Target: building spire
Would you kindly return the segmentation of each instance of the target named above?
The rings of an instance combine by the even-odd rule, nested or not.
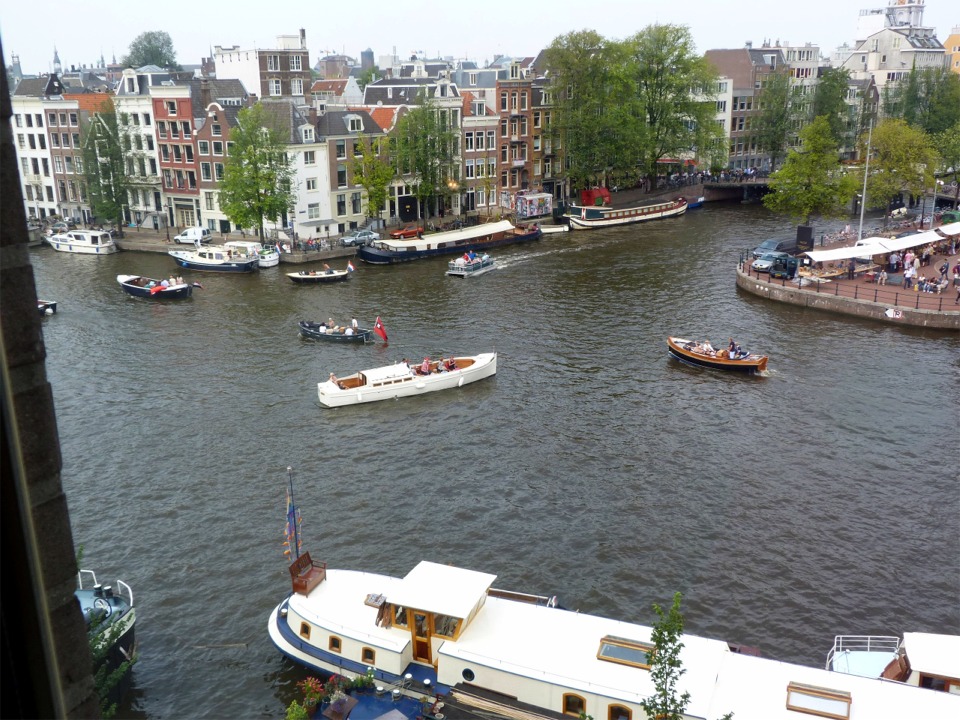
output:
[[[62,71],[61,62],[55,45],[53,63],[53,71],[59,75]]]

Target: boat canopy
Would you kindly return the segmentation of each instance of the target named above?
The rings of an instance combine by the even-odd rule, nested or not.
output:
[[[859,242],[862,244],[849,247],[815,251],[809,251],[805,253],[813,262],[825,262],[891,252],[942,241],[943,238],[935,231],[927,231],[899,238],[885,238],[881,237],[867,238]]]
[[[377,242],[377,245],[389,250],[425,250],[428,246],[439,247],[440,243],[456,243],[460,241],[472,241],[488,235],[507,232],[515,228],[509,220],[502,220],[496,222],[479,224],[456,230],[427,234],[420,238],[400,239],[387,239]]]
[[[960,234],[960,222],[953,223],[941,226],[938,230],[946,235],[951,236]]]
[[[393,605],[426,611],[466,620],[496,579],[494,575],[426,561],[422,561],[408,573],[397,588],[391,590],[386,599]]]
[[[363,371],[362,373],[366,378],[368,383],[374,383],[392,379],[402,378],[410,375],[410,369],[408,365],[402,361],[396,364]]]
[[[918,671],[925,674],[954,679],[960,678],[960,636],[913,632],[904,632],[902,646],[908,658],[913,671]]]

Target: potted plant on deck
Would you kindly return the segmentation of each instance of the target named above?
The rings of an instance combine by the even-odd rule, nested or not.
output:
[[[299,682],[298,684],[304,696],[304,706],[309,714],[311,714],[323,697],[325,693],[325,686],[317,677],[309,677]]]

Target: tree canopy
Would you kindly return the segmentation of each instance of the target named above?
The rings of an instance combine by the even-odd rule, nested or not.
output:
[[[654,694],[642,700],[639,704],[648,717],[663,720],[681,720],[690,699],[690,693],[677,694],[677,683],[685,672],[679,655],[683,647],[682,637],[684,622],[683,616],[680,611],[681,593],[677,592],[674,596],[672,605],[666,613],[657,603],[652,606],[658,618],[650,634],[655,648],[650,655],[650,675],[654,685]]]
[[[399,175],[408,176],[421,208],[428,207],[428,201],[434,200],[447,191],[448,183],[459,178],[453,164],[455,136],[446,120],[446,114],[433,100],[427,100],[411,110],[400,118],[393,133],[395,158]]]
[[[180,70],[181,66],[176,62],[176,53],[170,35],[164,31],[146,31],[137,36],[130,44],[127,55],[123,57],[122,62],[125,67],[138,68],[147,65],[155,65],[162,68],[173,70]]]
[[[651,25],[623,41],[607,40],[593,30],[576,31],[556,38],[548,49],[546,58],[550,71],[554,126],[562,140],[570,179],[579,188],[606,178],[610,173],[656,175],[659,159],[689,156],[691,151],[707,162],[722,134],[714,119],[717,76],[702,56],[696,54],[688,27],[671,25]]]
[[[791,77],[787,69],[769,74],[765,79],[761,93],[758,98],[759,106],[758,111],[753,121],[753,130],[759,146],[770,155],[771,169],[776,170],[791,143],[791,138],[800,120],[801,110],[792,100]]]
[[[284,137],[275,124],[275,118],[267,112],[261,103],[239,111],[237,125],[230,130],[229,151],[225,161],[223,178],[220,185],[219,198],[220,207],[230,220],[242,227],[256,227],[260,238],[264,239],[264,218],[278,219],[294,204],[295,196],[292,181],[294,171],[287,155]]]
[[[886,119],[873,130],[871,141],[870,172],[867,178],[867,197],[868,207],[887,206],[903,193],[919,195],[932,186],[935,170],[940,160],[928,135],[921,130],[910,126],[905,121],[897,119]],[[865,157],[867,138],[861,138],[863,147],[861,155]]]
[[[83,173],[93,214],[102,220],[114,222],[122,237],[123,211],[128,199],[129,184],[125,169],[125,160],[122,135],[113,103],[108,98],[84,127],[82,145]]]
[[[921,129],[930,134],[942,132],[960,120],[960,76],[946,68],[913,68],[907,76],[898,82],[888,85],[883,94],[883,107],[885,116],[894,119],[902,119],[908,124]]]
[[[935,139],[936,147],[941,156],[942,161],[941,170],[946,171],[952,169],[952,177],[955,182],[960,172],[960,120],[950,128],[936,135]],[[960,193],[960,185],[953,190],[955,199]]]
[[[813,103],[813,117],[825,116],[830,128],[831,134],[839,146],[844,147],[851,139],[851,129],[855,134],[858,129],[848,127],[848,108],[846,99],[849,83],[849,71],[843,68],[825,68],[816,88]]]
[[[365,138],[358,135],[357,141],[359,145],[360,155],[354,155],[351,161],[354,180],[365,189],[367,196],[367,216],[371,218],[379,217],[379,213],[385,205],[387,194],[387,187],[395,175],[393,167],[387,158],[388,139],[384,137],[372,138]]]
[[[817,214],[830,217],[842,216],[846,211],[846,205],[852,200],[857,188],[857,179],[843,171],[840,163],[837,144],[831,133],[829,123],[825,116],[820,116],[800,131],[801,147],[789,153],[783,166],[771,176],[769,183],[770,192],[763,199],[764,205],[773,212],[780,212],[802,220],[809,225],[812,215]]]

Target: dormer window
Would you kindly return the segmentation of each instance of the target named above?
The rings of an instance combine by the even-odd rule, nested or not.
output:
[[[598,659],[625,665],[649,669],[650,662],[654,649],[654,645],[650,643],[611,636],[606,636],[601,641],[597,655]]]
[[[302,138],[304,143],[313,143],[315,138],[314,129],[311,127],[304,127],[302,133]]]
[[[348,128],[350,132],[362,132],[362,123],[360,117],[348,117]]]
[[[787,709],[821,717],[833,718],[839,720],[847,720],[850,716],[850,706],[853,698],[849,692],[840,691],[792,682],[787,687]]]

